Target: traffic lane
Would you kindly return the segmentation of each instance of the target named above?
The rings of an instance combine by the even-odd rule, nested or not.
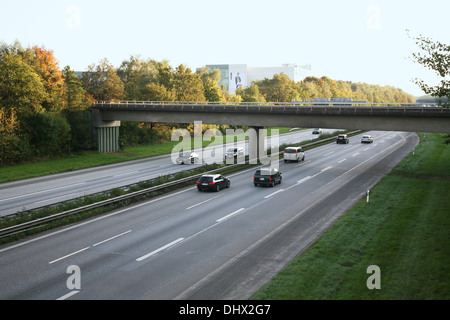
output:
[[[328,164],[332,165],[338,165],[342,164],[346,161],[356,158],[357,159],[363,157],[366,151],[371,150],[375,152],[383,152],[384,149],[391,146],[393,139],[400,139],[404,135],[408,135],[408,133],[394,132],[377,132],[370,132],[375,138],[375,142],[371,144],[364,144],[360,142],[361,138],[364,134],[361,134],[350,137],[350,144],[339,144],[333,143],[322,146],[306,152],[306,160],[313,160],[313,162],[317,164],[317,160],[328,160],[335,161]]]
[[[406,134],[402,143],[397,144],[396,149],[387,151],[382,158],[378,157],[371,162],[371,167],[368,162],[358,166],[359,175],[355,172],[351,175],[345,174],[335,177],[331,170],[324,172],[334,178],[326,184],[322,185],[320,193],[314,193],[315,201],[311,196],[307,197],[310,202],[305,204],[302,200],[292,202],[300,195],[312,189],[299,186],[295,194],[279,193],[273,199],[273,208],[288,206],[297,207],[297,213],[251,247],[235,261],[225,264],[184,291],[176,299],[190,299],[194,300],[215,299],[235,300],[240,299],[248,299],[263,285],[279,272],[285,265],[289,261],[315,241],[336,219],[362,198],[360,190],[370,189],[392,168],[408,154],[419,141],[416,134]]]
[[[242,196],[244,188],[247,199],[245,203],[254,203],[251,207],[238,211],[233,209],[225,210],[227,206],[222,203],[210,204],[195,209],[202,216],[195,222],[190,218],[190,224],[177,231],[172,229],[163,231],[165,235],[170,235],[162,241],[150,247],[148,242],[135,253],[136,261],[131,261],[110,272],[102,272],[103,276],[88,282],[80,293],[76,295],[73,299],[89,299],[93,297],[135,299],[171,299],[194,283],[200,281],[205,274],[209,274],[254,243],[271,229],[267,222],[254,224],[260,219],[268,221],[267,214],[279,224],[284,218],[272,214],[279,210],[279,204],[265,203],[263,194],[253,192],[254,187],[247,182],[245,187],[240,188],[239,192],[229,193],[237,198]],[[158,248],[162,248],[181,238],[180,242],[158,253]],[[231,202],[230,197],[219,199]],[[231,225],[229,221],[237,221]],[[137,251],[135,246],[132,251]]]
[[[91,175],[91,178],[83,177],[81,181],[69,184],[64,185],[67,181],[46,182],[34,184],[31,192],[21,193],[22,187],[8,189],[9,196],[5,193],[3,199],[0,199],[0,211],[2,215],[8,215],[28,209],[38,208],[47,205],[72,199],[116,188],[122,187],[126,185],[159,177],[163,175],[176,173],[201,166],[195,165],[183,167],[169,164],[168,159],[162,164],[154,165],[140,170],[136,170],[124,173],[117,173],[111,172],[112,175],[98,178],[94,178],[95,175]]]
[[[221,213],[217,208],[226,209],[230,207],[229,202],[239,202],[245,200],[249,200],[239,185],[252,186],[251,181],[252,174],[249,170],[246,174],[241,174],[244,178],[234,180],[232,188],[222,191],[218,195],[225,196],[225,191],[233,190],[234,198],[218,203],[216,198],[215,202],[206,201],[217,197],[214,192],[199,192],[194,188],[189,188],[171,195],[181,198],[176,201],[170,200],[164,201],[170,197],[165,196],[148,202],[145,206],[134,206],[132,210],[126,209],[118,211],[111,219],[99,218],[103,224],[100,228],[91,223],[87,223],[81,228],[75,227],[71,230],[57,235],[53,243],[47,246],[41,242],[36,242],[38,246],[22,247],[26,250],[15,261],[10,257],[5,257],[0,260],[7,263],[2,270],[13,267],[14,270],[21,269],[21,274],[15,276],[2,274],[2,280],[12,280],[11,286],[18,277],[22,280],[27,279],[28,287],[22,292],[40,292],[40,286],[35,276],[38,271],[41,280],[47,274],[49,278],[53,273],[39,272],[41,268],[45,271],[47,265],[55,266],[76,264],[89,265],[89,259],[108,260],[109,252],[114,252],[120,256],[131,255],[145,255],[145,252],[151,252],[174,240],[170,237],[172,226],[164,226],[163,220],[172,220],[171,224],[177,226],[184,226],[191,225],[193,234],[208,227],[223,216],[230,214],[229,210]],[[127,234],[130,229],[135,231],[130,241],[123,241],[124,237],[116,238],[97,248],[95,244],[114,237]],[[126,221],[117,222],[119,216],[123,217],[122,214],[127,214]],[[220,214],[211,218],[208,211]],[[86,257],[87,261],[80,261],[80,254]],[[38,257],[32,254],[36,252],[42,252]],[[24,266],[19,263],[23,261],[29,262]],[[47,300],[50,296],[39,296]],[[109,272],[102,267],[102,273]],[[114,244],[114,248],[108,249],[111,244]],[[7,284],[3,283],[2,287],[7,287]],[[95,256],[100,253],[101,258]],[[118,261],[119,265],[125,261]],[[174,216],[179,216],[175,220]],[[98,251],[100,247],[103,251]],[[184,206],[180,207],[181,202]]]
[[[202,200],[198,202],[198,203],[194,201],[191,205],[195,205],[199,203],[201,203],[201,202],[206,200],[207,201],[212,199],[212,198],[205,194],[204,198],[205,200],[202,199]],[[319,152],[320,149],[318,147],[318,149],[313,152],[308,153],[309,156],[313,156],[315,152],[315,151]],[[187,201],[185,202],[189,203],[188,201],[191,199],[183,199],[183,201]],[[171,208],[171,210],[172,212],[176,210],[176,208]]]
[[[10,250],[2,253],[0,274],[3,288],[12,286],[16,283],[27,282],[26,290],[18,290],[27,295],[19,297],[25,298],[32,292],[39,294],[37,298],[48,299],[52,297],[42,293],[41,286],[37,281],[53,274],[45,272],[47,269],[63,265],[68,266],[75,263],[89,264],[90,259],[108,260],[109,256],[118,257],[132,255],[135,251],[137,256],[141,252],[150,252],[164,245],[170,238],[170,227],[165,226],[166,220],[173,220],[176,225],[184,225],[186,220],[193,219],[193,215],[185,212],[192,205],[199,203],[191,200],[197,196],[202,201],[210,197],[211,193],[204,192],[200,193],[191,187],[184,190],[160,197],[145,203],[146,208],[140,205],[134,206],[133,210],[125,209],[116,212],[72,227],[67,231],[58,233],[53,236],[53,240],[50,245],[45,241],[35,241],[31,245],[22,246],[20,251]],[[178,201],[166,200],[185,193],[187,190],[193,193],[186,196]],[[126,235],[131,230],[135,231],[130,241],[124,241],[122,236]],[[80,254],[88,257],[86,261],[79,261]],[[187,206],[180,209],[179,202],[186,202]],[[101,226],[96,225],[95,221],[102,222]],[[118,261],[119,264],[127,262]],[[20,274],[15,273],[20,269]],[[109,249],[112,243],[114,247]],[[41,252],[36,256],[35,252]],[[109,263],[111,267],[115,264]]]
[[[123,163],[104,166],[80,170],[68,173],[57,174],[48,176],[0,184],[0,215],[6,215],[13,214],[28,209],[32,209],[51,204],[102,191],[108,190],[165,175],[191,169],[195,166],[202,165],[193,165],[181,166],[173,164],[170,155],[165,155],[145,159],[135,160]],[[309,130],[305,130],[279,135],[280,143],[290,143],[294,141],[298,142],[309,139]],[[222,147],[224,151],[229,145]]]
[[[158,249],[154,249],[157,247],[160,248],[160,244],[162,248],[165,245],[162,243],[171,243],[170,239],[169,238],[165,239],[166,238],[163,239],[159,236],[158,236],[151,239],[149,238],[144,238],[138,241],[134,240],[130,243],[133,243],[129,246],[134,248],[132,249],[135,250],[135,243],[144,241],[143,242],[148,244],[150,242],[156,241],[155,238],[159,238],[157,239],[162,240],[164,241],[160,241],[153,246],[146,245],[138,251],[142,252],[146,251],[148,252],[152,252]],[[69,250],[64,253],[66,254],[62,256],[65,257],[67,256],[67,260],[64,262],[69,263],[74,257],[79,258],[78,253],[82,253],[84,255],[89,252],[89,254],[95,254],[94,250],[84,251],[83,249],[87,245],[89,244],[86,243],[78,243],[79,244],[75,246]],[[89,231],[86,236],[82,235],[78,235],[74,237],[73,241],[69,241],[70,244],[77,243],[77,238],[79,242],[79,239],[87,239],[89,234],[98,234],[98,232],[93,232]],[[158,209],[156,210],[148,210],[145,212],[143,212],[145,216],[149,217],[149,216],[157,218],[155,215],[162,211]],[[169,202],[162,206],[164,208],[165,208],[174,215],[174,213],[178,209],[176,208],[171,207],[171,204],[175,202]],[[247,175],[241,183],[248,184],[248,182],[251,178],[251,173],[250,176],[247,172]],[[261,188],[261,190],[266,196],[268,191],[268,190],[273,189],[275,188],[264,188],[266,189]],[[121,252],[125,253],[126,252],[132,252],[126,248],[122,252],[121,248],[120,250],[117,250],[117,249],[112,252]],[[238,180],[234,179],[233,180],[233,185],[237,183],[238,187],[240,183]],[[226,203],[225,203],[221,206],[216,203],[216,207],[222,207],[226,208]],[[149,232],[147,229],[144,233],[144,237],[147,237],[146,236]],[[174,224],[176,225],[183,224],[183,222],[178,222]],[[185,193],[181,192],[176,195],[178,196],[183,194]],[[242,196],[243,192],[238,192],[239,195]],[[160,234],[165,234],[169,232],[165,231]],[[210,208],[209,211],[214,212],[214,210]],[[203,224],[202,228],[208,227],[204,225]],[[124,238],[120,238],[122,244],[122,242]],[[176,201],[176,203],[181,203],[180,201]],[[97,241],[100,239],[91,239]],[[115,228],[111,227],[112,231]],[[126,231],[122,230],[121,232],[126,232]],[[53,259],[56,260],[61,261],[63,260]],[[103,260],[105,258],[103,258],[99,260]],[[99,272],[103,274],[105,272]],[[162,207],[160,205],[159,208],[161,208]],[[109,228],[104,228],[105,230]],[[127,237],[129,235],[127,232]],[[115,243],[113,242],[115,241],[111,242],[109,243]],[[154,250],[152,251],[147,251],[149,250]],[[191,190],[193,191],[196,189],[192,190],[192,187]],[[200,203],[201,201],[196,202]],[[133,219],[128,219],[131,220],[135,220]],[[232,189],[228,189],[226,190],[230,190]],[[168,230],[170,229],[166,229],[164,230]],[[63,253],[61,252],[61,254],[65,254]],[[299,178],[303,179],[302,177]],[[68,253],[66,252],[71,251]],[[311,167],[314,168],[314,166]],[[305,173],[308,174],[308,172]],[[151,202],[154,203],[154,201]],[[135,253],[138,254],[138,252]],[[71,254],[74,253],[74,255]],[[125,256],[125,254],[122,255]],[[215,200],[214,203],[216,202]],[[187,206],[186,209],[188,208]],[[148,214],[151,213],[153,214]],[[199,219],[202,220],[204,219]]]
[[[309,188],[305,190],[298,184],[288,192],[279,193],[269,201],[265,199],[266,190],[275,188],[261,188],[261,193],[251,192],[252,188],[247,185],[247,194],[251,193],[258,199],[248,199],[253,205],[229,217],[216,228],[202,226],[204,231],[197,231],[195,237],[185,238],[178,238],[174,234],[173,238],[184,239],[168,250],[161,252],[161,256],[153,255],[147,258],[146,263],[138,268],[133,268],[134,274],[114,273],[114,276],[108,279],[121,279],[117,286],[113,284],[112,295],[124,298],[165,299],[174,298],[175,292],[191,292],[192,287],[196,290],[202,286],[205,273],[212,275],[206,278],[213,278],[227,267],[233,264],[242,252],[251,251],[251,247],[261,239],[261,226],[266,227],[263,234],[268,235],[274,226],[287,226],[286,221],[290,222],[300,211],[303,215],[307,209],[322,202],[325,197],[338,193],[338,203],[344,200],[339,194],[339,190],[335,185],[328,183],[337,176],[330,170],[325,170],[321,180],[313,179],[317,184],[316,188]],[[311,216],[319,219],[315,221],[303,221],[302,225],[311,228],[317,225],[325,225],[322,230],[329,225],[328,219],[317,215]],[[105,283],[110,282],[97,279],[97,281],[89,285],[89,289],[83,293],[88,293],[92,290],[100,290],[95,295],[105,291]],[[133,282],[133,290],[125,292],[121,290],[122,284]],[[364,167],[360,166],[353,177],[365,171]],[[202,299],[210,298],[213,292],[203,293]],[[213,207],[209,204],[205,211],[214,213]],[[332,209],[328,208],[327,212],[338,210],[339,206]],[[153,272],[158,275],[153,278],[149,275]],[[85,298],[82,293],[75,298]],[[379,159],[373,159],[372,163],[378,163]],[[222,292],[228,287],[224,287],[218,292]],[[317,230],[311,234],[317,236]],[[221,208],[220,202],[215,207]],[[194,284],[186,286],[189,281]],[[255,223],[262,220],[265,223]],[[320,188],[321,192],[314,192]],[[343,197],[350,197],[347,193]],[[257,234],[252,231],[258,229]],[[359,192],[356,197],[361,197]],[[325,184],[324,180],[329,182]]]
[[[166,208],[169,208],[169,211],[172,212],[176,211],[177,208],[173,208],[166,206]],[[80,245],[82,246],[78,246],[78,250],[79,248],[80,247],[84,247],[84,245]],[[74,249],[72,251],[76,252],[76,248],[72,248]],[[85,236],[81,237],[81,238],[85,239],[86,237]],[[185,199],[187,200],[183,200],[183,201],[187,201],[190,199]],[[201,203],[203,201],[205,200],[203,200],[198,202]],[[195,205],[195,201],[194,204],[190,204],[193,205]],[[92,233],[95,234],[97,233]],[[250,180],[250,177],[249,178]]]
[[[170,212],[176,212],[180,210],[178,203],[182,202],[188,207],[185,209],[190,209],[196,206],[202,205],[206,202],[215,201],[215,197],[224,195],[222,192],[216,195],[206,192],[204,193],[200,193],[197,197],[189,195],[181,199],[180,202],[171,202],[163,206]],[[307,152],[307,159],[314,159],[314,162],[308,167],[314,168],[317,163],[316,158],[324,161],[324,153],[329,154],[328,149],[334,145],[331,145],[318,148]],[[236,181],[238,184],[246,185],[251,180],[255,169],[247,170],[248,174],[242,173],[244,174],[239,173],[237,177],[247,175],[242,182],[233,177],[232,185],[232,189],[236,191]],[[285,166],[281,165],[281,171],[284,172],[284,182],[289,182],[285,179],[289,179],[290,175],[289,171],[285,171],[289,168],[293,170],[299,166],[304,166],[308,161],[304,163],[297,164],[291,163]],[[304,176],[300,179],[306,179],[316,174],[321,171],[313,172],[304,171]],[[153,210],[151,217],[158,217],[157,213],[162,210]],[[337,151],[344,150],[343,146],[336,146]],[[270,188],[266,190],[266,196],[271,194]],[[336,154],[328,156],[336,160]],[[139,225],[145,223],[139,220],[138,220]],[[159,201],[158,198],[156,199],[149,202]],[[136,221],[136,217],[134,217],[130,220]],[[359,148],[359,145],[354,147]],[[167,197],[165,196],[161,198]]]
[[[192,266],[192,273],[188,280],[192,280],[192,274],[195,274],[196,272],[200,272],[199,275],[204,273],[199,271],[209,267],[212,262],[211,257],[217,258],[217,253],[221,249],[217,247],[219,244],[219,237],[217,232],[215,232],[212,239],[208,240],[202,241],[203,245],[206,243],[210,246],[215,246],[213,251],[214,255],[210,253],[202,259],[194,254],[201,254],[202,251],[208,252],[208,248],[199,249],[202,246],[198,245],[194,245],[193,249],[187,251],[191,253],[191,257],[195,257],[193,261],[189,262],[188,261],[187,257],[183,258],[181,265],[185,266],[180,270],[171,270],[170,272],[164,268],[164,265],[162,265],[158,268],[152,266],[152,270],[158,270],[158,278],[153,280],[148,279],[149,282],[145,285],[139,281],[133,285],[134,290],[133,293],[129,292],[128,291],[127,295],[132,294],[132,296],[137,298],[141,297],[157,299],[170,297],[170,295],[164,297],[164,293],[169,292],[173,289],[180,290],[177,288],[181,288],[183,283],[186,281],[181,278],[174,278],[174,273],[176,274],[186,272],[186,266]],[[239,222],[239,224],[231,229],[232,232],[241,234],[241,239],[243,234],[248,232],[249,228],[245,227],[242,232],[238,232],[238,227],[244,226],[243,222]],[[272,210],[273,212],[277,212],[282,208],[286,207],[286,203],[292,203],[288,201],[282,200],[282,206],[276,205]],[[240,217],[246,213],[242,211],[237,214],[232,215],[229,219]],[[93,285],[93,291],[96,288],[102,288],[101,280]],[[271,217],[277,220],[281,219],[281,221],[285,220],[278,215],[272,215]],[[119,285],[114,294],[118,294],[120,295],[122,291]],[[298,210],[298,206],[294,204],[289,208],[295,211]],[[261,188],[261,191],[266,194],[268,193],[264,192],[274,188]],[[266,212],[271,211],[265,204],[264,206],[263,211]],[[166,270],[169,274],[166,279],[162,273]],[[318,195],[317,201],[321,202],[323,195]],[[224,231],[224,236],[230,235],[230,230]],[[125,284],[131,279],[124,279],[128,277],[126,276],[122,280]],[[262,219],[260,215],[255,219],[250,219],[253,221],[257,221],[256,219]],[[183,241],[180,245],[189,245],[189,243]],[[213,212],[212,208],[205,208],[205,210]],[[143,275],[148,274],[150,270],[146,271],[143,271]],[[331,190],[336,190],[335,186],[330,186]],[[301,201],[301,205],[305,205],[306,202]],[[177,247],[169,249],[172,250],[177,250]],[[301,194],[306,195],[304,189]],[[221,207],[221,205],[216,203],[217,207]],[[229,246],[229,242],[226,241],[225,244]],[[84,297],[83,295],[79,295],[78,298]],[[208,232],[212,231],[212,229],[207,229]],[[315,188],[308,188],[308,190],[312,190]],[[224,256],[231,256],[228,254],[224,254]],[[245,177],[246,181],[248,181],[248,177]],[[312,200],[311,196],[309,196],[309,200]],[[264,198],[262,194],[260,199]],[[114,279],[115,278],[120,275],[115,275]],[[196,247],[199,252],[195,251]],[[141,279],[138,275],[137,279]],[[223,263],[218,265],[224,265]],[[174,268],[171,264],[171,268]],[[176,254],[181,255],[182,253]],[[134,278],[135,275],[131,276]],[[263,219],[266,221],[268,219]],[[202,261],[201,263],[198,261]],[[198,262],[199,264],[195,264]]]

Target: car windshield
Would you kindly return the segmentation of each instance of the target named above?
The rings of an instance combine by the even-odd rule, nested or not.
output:
[[[285,152],[288,153],[296,153],[297,150],[295,149],[286,149]]]
[[[205,183],[209,183],[213,181],[212,177],[201,177],[199,180],[200,182]]]

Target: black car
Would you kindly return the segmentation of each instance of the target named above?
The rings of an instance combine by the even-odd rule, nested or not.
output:
[[[253,178],[253,182],[255,187],[261,185],[269,186],[273,187],[276,184],[280,184],[282,180],[282,174],[275,168],[263,168],[256,170],[256,171]]]
[[[347,144],[349,143],[349,139],[346,134],[341,134],[337,136],[337,138],[336,143],[338,144],[342,143]]]
[[[212,190],[217,192],[221,189],[230,187],[230,180],[227,178],[219,174],[213,174],[211,175],[202,175],[197,182],[197,189],[200,191],[208,190]]]

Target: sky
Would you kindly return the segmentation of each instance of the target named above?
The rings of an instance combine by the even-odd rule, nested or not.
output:
[[[412,37],[424,36],[446,44],[450,44],[450,0],[343,0],[339,1],[333,0],[230,0],[226,1],[206,0],[107,0],[0,0],[0,41],[9,44],[19,41],[24,48],[37,45],[53,51],[62,70],[66,65],[76,71],[83,71],[105,58],[117,68],[132,56],[159,61],[167,60],[173,69],[182,63],[193,70],[208,64],[246,64],[250,67],[279,67],[286,62],[301,65],[310,64],[312,76],[327,76],[334,80],[340,80],[398,87],[411,94],[418,96],[425,94],[411,79],[418,78],[431,85],[438,85],[438,79],[434,72],[410,60],[413,52],[421,52]]]

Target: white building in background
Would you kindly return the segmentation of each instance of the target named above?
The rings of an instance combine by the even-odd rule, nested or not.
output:
[[[205,65],[212,70],[217,69],[221,70],[221,80],[218,85],[224,85],[225,89],[231,94],[234,94],[237,88],[250,86],[253,81],[257,81],[265,79],[265,78],[272,79],[275,74],[285,73],[291,79],[297,82],[302,80],[306,77],[311,75],[311,65],[307,65],[299,66],[295,64],[284,64],[280,67],[249,67],[245,64],[218,64],[216,65]]]

